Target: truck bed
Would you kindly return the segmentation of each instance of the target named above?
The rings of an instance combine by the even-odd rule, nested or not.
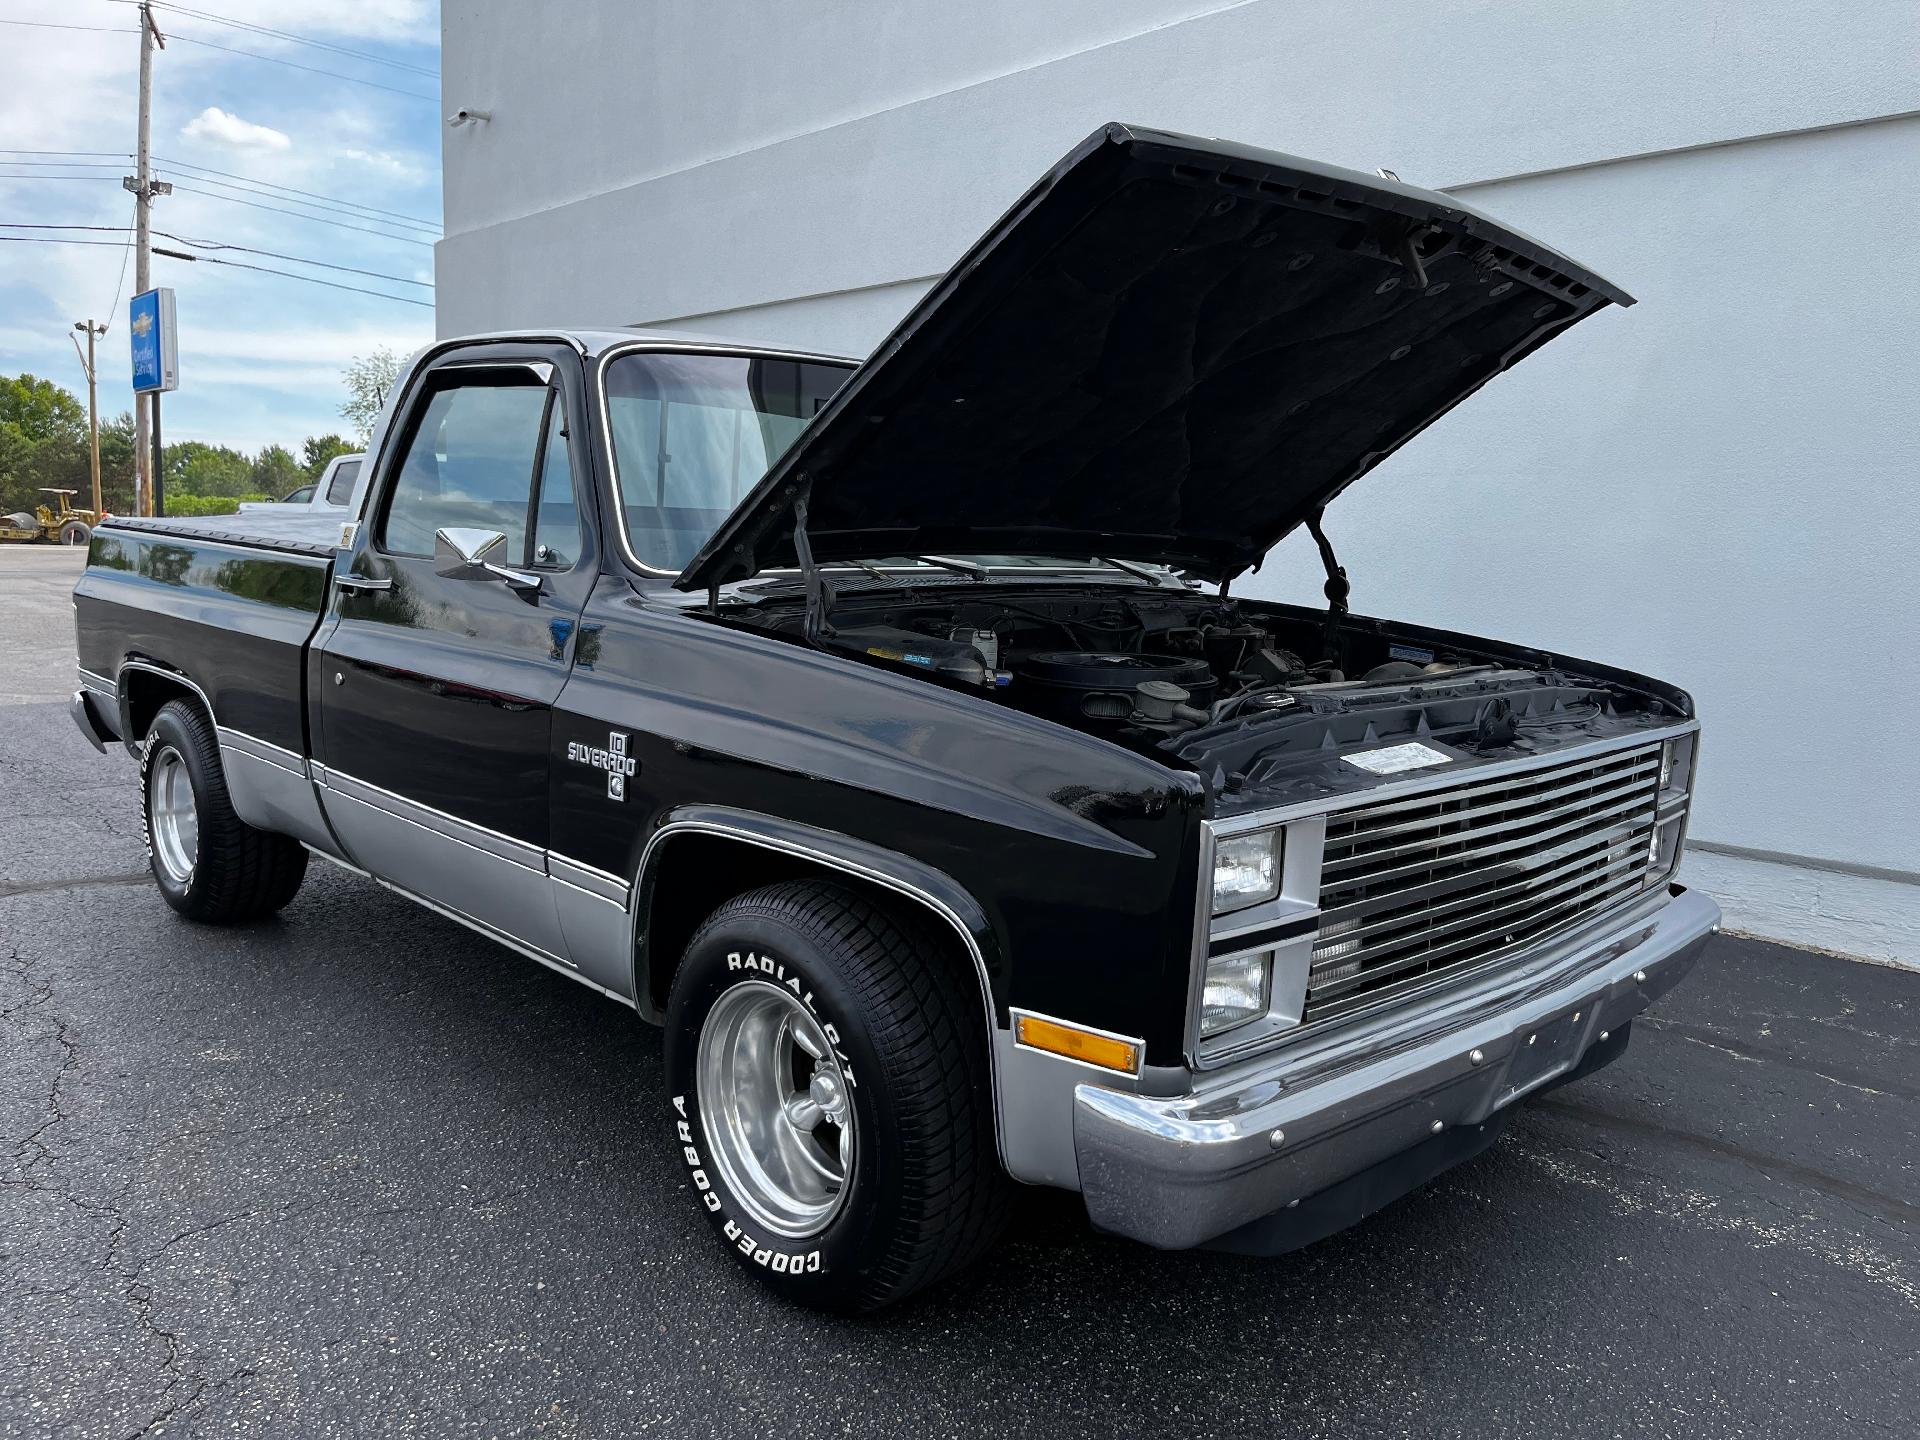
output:
[[[87,568],[74,590],[82,685],[111,698],[123,735],[138,737],[153,704],[168,690],[164,675],[185,676],[205,699],[225,740],[229,730],[303,757],[308,751],[304,680],[305,650],[324,609],[340,522],[294,516],[113,519],[94,532]]]

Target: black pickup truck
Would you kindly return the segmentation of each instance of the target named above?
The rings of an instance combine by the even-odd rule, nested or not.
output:
[[[725,1244],[778,1289],[814,1305],[870,1309],[951,1273],[991,1243],[1014,1181],[1079,1191],[1095,1226],[1154,1245],[1277,1253],[1345,1226],[1495,1140],[1517,1100],[1613,1060],[1634,1018],[1694,962],[1719,912],[1676,882],[1698,730],[1688,695],[1666,683],[1514,644],[1353,615],[1321,514],[1332,498],[1475,389],[1624,292],[1449,196],[1262,151],[1113,125],[1094,133],[1022,198],[866,361],[628,331],[495,334],[438,343],[413,361],[382,417],[360,506],[343,522],[272,516],[103,523],[76,591],[82,731],[139,756],[154,878],[176,911],[210,924],[260,920],[293,898],[311,854],[353,869],[665,1026],[668,1080],[658,1130]],[[1325,610],[1243,600],[1228,588],[1297,526],[1309,529],[1325,563]]]

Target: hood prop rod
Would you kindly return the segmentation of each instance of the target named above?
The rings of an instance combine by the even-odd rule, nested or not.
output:
[[[804,633],[808,643],[817,646],[823,637],[835,633],[828,617],[835,598],[832,586],[821,574],[814,560],[807,528],[811,478],[806,476],[802,481],[792,507],[794,522],[793,541],[806,592]]]
[[[1345,568],[1339,565],[1333,548],[1322,528],[1324,508],[1311,512],[1304,522],[1317,547],[1327,576],[1323,589],[1329,604],[1323,635],[1323,659],[1330,665],[1337,659],[1336,643],[1341,622],[1349,612],[1348,600],[1351,588]]]

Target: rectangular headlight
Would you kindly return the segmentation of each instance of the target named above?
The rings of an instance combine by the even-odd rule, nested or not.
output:
[[[1200,1034],[1204,1038],[1263,1016],[1268,1011],[1272,968],[1272,951],[1260,952],[1209,961],[1205,970],[1202,996]]]
[[[1281,832],[1275,830],[1218,840],[1216,845],[1212,881],[1212,912],[1217,915],[1274,899],[1279,895]]]

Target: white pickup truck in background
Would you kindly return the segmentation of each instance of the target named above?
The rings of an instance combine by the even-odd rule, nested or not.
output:
[[[335,511],[346,512],[350,507],[362,464],[366,457],[362,452],[335,456],[316,482],[297,488],[279,501],[244,502],[237,508],[243,513],[292,511],[328,512]]]

